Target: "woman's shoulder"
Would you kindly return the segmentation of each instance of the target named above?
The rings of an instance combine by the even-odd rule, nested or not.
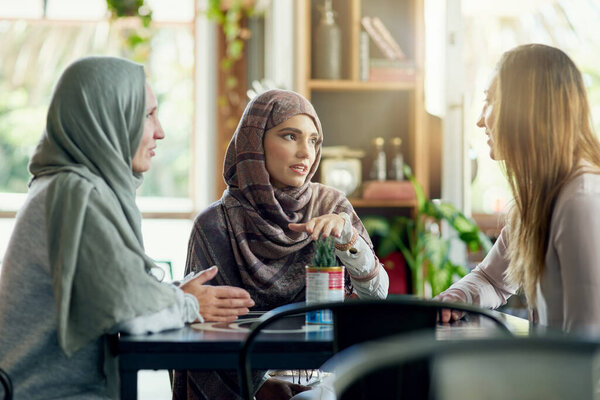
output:
[[[220,221],[223,214],[222,202],[223,201],[219,200],[214,202],[201,211],[194,219],[194,225],[198,225],[205,226],[214,224],[216,221]]]
[[[566,184],[562,190],[561,189],[560,197],[566,199],[575,197],[588,196],[596,197],[600,196],[600,171],[586,171],[579,174]]]
[[[313,192],[317,193],[317,198],[321,201],[327,201],[341,203],[345,203],[350,204],[345,194],[341,191],[335,188],[319,183],[312,183]]]
[[[600,212],[600,173],[585,172],[575,177],[565,185],[558,197],[555,207],[555,214],[559,215],[563,214],[569,216],[574,212],[578,213],[582,212],[587,213],[598,211]]]

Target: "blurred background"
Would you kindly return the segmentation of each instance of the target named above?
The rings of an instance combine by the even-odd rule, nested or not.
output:
[[[596,131],[600,131],[600,2],[589,0],[275,0],[0,0],[0,262],[17,213],[27,191],[27,161],[44,129],[46,114],[54,85],[63,69],[76,58],[91,55],[119,55],[143,64],[159,102],[159,117],[166,133],[138,195],[147,252],[167,271],[166,280],[182,278],[192,218],[220,195],[225,187],[221,174],[223,155],[244,107],[251,96],[272,86],[299,91],[312,101],[322,120],[328,152],[317,179],[345,190],[361,218],[415,218],[416,202],[403,191],[407,176],[398,176],[391,160],[409,165],[428,198],[449,202],[468,217],[493,241],[501,228],[511,195],[499,165],[491,160],[483,131],[475,126],[484,98],[483,91],[502,53],[521,43],[537,42],[558,46],[571,56],[584,74]],[[473,266],[484,254],[467,250],[439,220],[434,229],[428,224],[428,232],[448,238],[450,256],[458,265]],[[412,291],[409,271],[398,251],[382,255],[398,294]],[[378,174],[376,159],[385,152],[383,180]],[[153,389],[140,398],[166,398]],[[374,139],[381,137],[385,144],[378,150]]]

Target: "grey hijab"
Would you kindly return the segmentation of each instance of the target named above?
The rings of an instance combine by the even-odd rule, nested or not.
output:
[[[118,323],[137,316],[156,312],[176,302],[174,287],[159,282],[147,272],[155,265],[144,253],[141,231],[141,217],[135,202],[135,191],[141,182],[141,175],[132,173],[132,159],[142,138],[145,109],[145,74],[142,66],[122,59],[107,57],[88,57],[76,61],[65,70],[55,89],[48,113],[46,128],[30,162],[29,169],[34,179],[43,176],[51,176],[46,205],[47,221],[48,251],[56,305],[59,343],[68,356]]]

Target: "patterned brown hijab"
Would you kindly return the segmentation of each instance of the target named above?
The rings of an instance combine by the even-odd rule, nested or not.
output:
[[[224,177],[228,186],[220,201],[210,207],[198,217],[190,243],[188,258],[188,270],[205,269],[214,263],[221,267],[216,283],[243,287],[248,290],[259,308],[269,308],[304,299],[304,267],[311,262],[313,251],[312,240],[308,234],[291,231],[288,227],[288,223],[304,223],[317,216],[333,213],[347,212],[351,216],[353,224],[363,238],[371,245],[370,239],[358,217],[342,192],[320,184],[310,182],[318,167],[322,148],[317,148],[315,160],[302,187],[289,187],[281,189],[272,186],[265,162],[263,139],[266,131],[284,122],[295,115],[304,114],[311,118],[322,137],[322,130],[320,122],[312,105],[303,97],[295,92],[280,90],[270,90],[254,98],[248,105],[228,147],[224,165]]]

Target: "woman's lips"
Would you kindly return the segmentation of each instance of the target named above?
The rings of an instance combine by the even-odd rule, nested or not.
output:
[[[290,168],[292,171],[300,175],[306,175],[308,172],[308,167],[303,165],[299,165],[292,165]]]

